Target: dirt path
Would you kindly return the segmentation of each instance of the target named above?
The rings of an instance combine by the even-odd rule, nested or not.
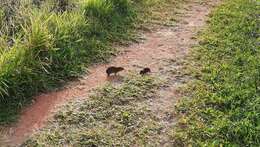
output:
[[[34,131],[42,127],[50,116],[51,117],[56,106],[63,104],[70,99],[86,97],[91,93],[90,90],[103,85],[111,80],[118,80],[114,78],[107,79],[105,72],[106,68],[111,65],[122,66],[127,70],[120,74],[123,75],[130,71],[137,71],[146,66],[151,68],[153,72],[162,74],[169,81],[175,81],[168,83],[168,86],[160,91],[160,99],[156,99],[150,102],[152,110],[162,116],[163,123],[169,123],[170,119],[165,118],[174,108],[174,104],[179,96],[176,90],[181,81],[178,77],[169,75],[173,69],[179,70],[177,69],[182,65],[178,65],[175,61],[184,57],[187,53],[189,48],[197,43],[196,40],[192,39],[205,23],[206,18],[213,3],[209,3],[189,2],[184,11],[179,23],[174,27],[163,27],[153,32],[147,33],[145,35],[146,40],[142,43],[138,44],[134,44],[129,47],[122,48],[122,53],[116,57],[108,64],[97,65],[90,68],[90,72],[78,81],[70,84],[61,90],[37,96],[34,103],[23,111],[20,119],[18,123],[7,131],[9,142],[19,144]]]

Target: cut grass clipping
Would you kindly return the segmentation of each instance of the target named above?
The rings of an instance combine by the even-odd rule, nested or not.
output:
[[[187,86],[188,98],[181,103],[178,107],[179,112],[182,117],[179,121],[178,126],[173,132],[173,138],[176,145],[185,146],[191,145],[196,146],[259,146],[260,142],[260,65],[259,30],[259,21],[256,1],[240,0],[226,0],[223,4],[212,13],[208,29],[201,35],[201,40],[200,44],[193,53],[195,54],[191,60],[191,70],[197,80]]]
[[[0,125],[6,124],[17,120],[19,110],[26,104],[30,102],[33,95],[53,89],[68,80],[81,74],[89,64],[106,60],[114,50],[111,44],[114,42],[120,42],[129,40],[133,38],[132,32],[135,27],[136,22],[140,22],[138,18],[152,10],[151,7],[157,7],[159,3],[173,3],[166,0],[161,1],[155,0],[61,0],[10,0],[10,1],[0,1]]]
[[[92,96],[88,99],[71,103],[63,107],[55,116],[46,128],[36,134],[23,144],[26,146],[62,146],[66,145],[71,146],[131,146],[135,145],[140,146],[145,144],[148,145],[155,145],[160,142],[159,134],[162,127],[154,114],[148,109],[148,105],[147,103],[149,99],[155,98],[155,91],[159,88],[160,82],[152,77],[148,76],[131,76],[124,79],[122,84],[113,85],[109,84],[99,90]]]

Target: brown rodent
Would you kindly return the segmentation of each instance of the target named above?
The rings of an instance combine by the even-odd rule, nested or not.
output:
[[[150,68],[145,68],[139,72],[141,73],[139,74],[144,75],[151,72]]]
[[[106,71],[108,77],[109,75],[110,77],[110,74],[114,73],[115,75],[119,72],[125,69],[122,67],[118,67],[110,66],[112,67],[108,67]]]

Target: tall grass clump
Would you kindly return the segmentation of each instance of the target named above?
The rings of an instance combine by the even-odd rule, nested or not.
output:
[[[176,144],[182,146],[186,146],[190,145],[195,146],[259,146],[260,142],[260,70],[259,65],[260,57],[259,38],[257,34],[259,34],[259,23],[257,7],[257,1],[251,1],[237,0],[229,1],[227,0],[212,13],[211,16],[208,29],[201,35],[200,45],[194,50],[194,54],[191,63],[191,70],[196,80],[187,85],[188,98],[182,101],[178,107],[181,118],[173,134],[173,138]]]
[[[127,30],[124,29],[127,27],[135,27],[132,25],[128,25],[133,23],[136,18],[136,12],[132,6],[132,2],[128,0],[89,0],[85,2],[84,7],[84,14],[88,19],[89,17],[89,23],[90,23],[92,27],[91,34],[97,37],[101,37],[107,39],[111,41],[119,41],[123,38],[124,39],[128,39],[128,36],[126,36]],[[123,34],[120,32],[124,32]],[[113,31],[116,30],[118,31]]]
[[[114,51],[111,46],[112,42],[129,39],[129,33],[132,29],[136,14],[130,0],[75,0],[65,1],[43,0],[22,0],[17,2],[13,10],[10,3],[7,4],[1,1],[0,5],[5,6],[0,8],[0,17],[5,19],[0,20],[0,79],[0,125],[15,120],[17,115],[22,106],[29,102],[32,96],[40,92],[52,89],[62,83],[66,79],[77,76],[85,70],[86,66],[94,62],[104,61]]]

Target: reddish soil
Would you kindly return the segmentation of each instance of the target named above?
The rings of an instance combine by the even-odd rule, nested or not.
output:
[[[122,53],[116,57],[108,64],[104,64],[92,66],[87,74],[77,81],[69,84],[61,90],[39,95],[40,96],[35,97],[35,102],[30,106],[23,110],[19,122],[8,130],[9,141],[13,144],[18,144],[22,142],[31,134],[36,130],[43,127],[45,123],[53,114],[56,107],[67,102],[68,100],[80,98],[86,98],[91,92],[91,90],[103,85],[107,82],[117,80],[117,77],[107,78],[105,71],[108,66],[121,66],[128,70],[126,70],[120,73],[120,75],[124,75],[128,72],[138,72],[141,68],[146,67],[151,68],[153,73],[159,73],[164,68],[171,68],[170,65],[163,61],[177,60],[184,57],[188,53],[188,49],[197,43],[196,40],[192,39],[205,23],[206,18],[209,12],[211,5],[205,3],[189,2],[187,5],[176,27],[162,27],[149,33],[144,34],[146,39],[143,43],[135,44],[128,47],[121,47]],[[172,97],[180,97],[176,91],[176,83],[172,83],[169,87],[160,92],[160,97],[162,98],[151,102],[151,106],[154,107],[154,111],[160,113],[165,113],[165,111],[173,108],[172,104],[176,102],[176,99],[169,99]]]

